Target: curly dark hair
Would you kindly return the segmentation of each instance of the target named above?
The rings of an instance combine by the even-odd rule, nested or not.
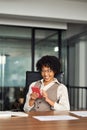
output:
[[[42,70],[43,65],[44,66],[48,67],[55,72],[55,75],[59,74],[61,69],[61,67],[60,60],[55,56],[48,55],[44,56],[40,59],[37,61],[36,66],[37,69],[40,73]]]

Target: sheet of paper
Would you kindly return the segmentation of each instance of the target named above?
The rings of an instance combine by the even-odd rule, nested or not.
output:
[[[23,117],[28,117],[28,114],[23,112],[19,112],[7,111],[0,111],[0,118],[3,118],[1,117],[5,118],[14,116]]]
[[[56,116],[34,116],[32,117],[41,121],[48,121],[61,120],[75,120],[79,118],[77,118],[72,116],[64,115],[59,115],[61,116],[58,115]]]
[[[28,114],[23,112],[11,112],[11,116],[15,116],[24,117],[28,117]]]
[[[0,118],[7,118],[11,117],[11,115],[6,113],[2,113],[4,114],[0,114]]]
[[[87,117],[87,111],[73,111],[69,112],[72,113],[78,116],[85,117]]]

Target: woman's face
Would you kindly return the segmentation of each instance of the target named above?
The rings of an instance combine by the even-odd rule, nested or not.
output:
[[[41,74],[44,80],[44,82],[48,83],[47,84],[51,82],[54,78],[55,73],[53,73],[55,72],[48,67],[44,66],[42,68]]]

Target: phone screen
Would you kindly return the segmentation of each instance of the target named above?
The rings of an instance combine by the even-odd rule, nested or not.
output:
[[[39,97],[38,95],[38,98],[42,98],[42,96],[39,88],[35,86],[33,88],[32,86],[32,91],[38,93]]]

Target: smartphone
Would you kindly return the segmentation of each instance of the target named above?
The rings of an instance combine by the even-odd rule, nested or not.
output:
[[[41,91],[40,93],[40,88],[39,88],[35,86],[33,87],[32,88],[32,92],[34,92],[38,93],[39,97],[38,95],[38,98],[42,98]]]

